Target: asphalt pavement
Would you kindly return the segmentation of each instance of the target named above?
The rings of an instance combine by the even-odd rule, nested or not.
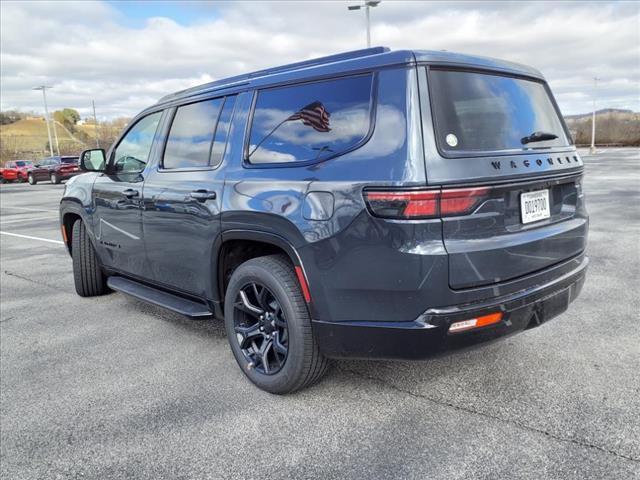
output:
[[[564,314],[545,325],[481,348],[423,362],[336,361],[322,383],[291,396],[276,396],[260,391],[247,381],[234,361],[220,321],[193,321],[116,293],[97,298],[80,298],[74,292],[71,261],[61,242],[57,209],[64,185],[3,185],[0,189],[0,477],[4,479],[107,478],[217,478],[425,479],[500,478],[615,479],[640,478],[640,154],[638,149],[607,149],[594,156],[585,156],[587,205],[591,218],[588,254],[591,260],[587,281],[579,299]]]

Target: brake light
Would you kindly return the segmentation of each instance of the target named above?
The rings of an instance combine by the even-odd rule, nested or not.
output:
[[[379,217],[395,219],[419,219],[436,218],[440,216],[449,216],[469,214],[487,197],[491,189],[487,187],[475,187],[471,188],[464,188],[418,191],[398,191],[366,190],[363,195],[372,214]]]
[[[430,218],[437,217],[439,213],[438,190],[431,191],[364,191],[365,199],[371,210],[375,215],[386,218],[404,219],[411,218]]]
[[[441,199],[440,208],[442,216],[453,215],[461,215],[470,213],[487,195],[490,189],[485,186],[480,188],[468,188],[443,190],[441,194]]]

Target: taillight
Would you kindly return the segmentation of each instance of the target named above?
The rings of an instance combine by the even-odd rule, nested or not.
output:
[[[394,219],[419,219],[436,218],[442,216],[452,216],[469,214],[487,197],[491,189],[487,187],[474,187],[470,188],[463,188],[417,191],[399,191],[365,190],[364,195],[365,200],[372,214],[379,217]]]
[[[478,188],[443,189],[441,193],[440,209],[443,216],[461,215],[471,213],[476,206],[486,197],[490,189],[486,187]]]
[[[439,213],[439,190],[433,190],[431,191],[365,191],[364,194],[365,199],[371,211],[374,215],[386,218],[399,219],[409,219],[432,218],[437,217]]]

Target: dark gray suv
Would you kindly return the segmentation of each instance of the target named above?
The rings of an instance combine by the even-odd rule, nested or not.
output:
[[[81,154],[81,168],[90,172],[68,181],[60,208],[63,237],[72,257],[77,292],[85,297],[117,290],[194,318],[223,317],[231,348],[243,372],[259,387],[274,393],[292,392],[318,380],[327,368],[327,359],[344,357],[417,359],[501,337],[539,325],[564,311],[581,291],[588,262],[585,253],[588,225],[582,188],[583,166],[545,79],[538,71],[520,64],[444,52],[394,51],[379,47],[312,60],[218,81],[167,96],[134,118],[109,151],[89,150]]]

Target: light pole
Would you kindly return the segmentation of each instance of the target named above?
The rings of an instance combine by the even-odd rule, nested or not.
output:
[[[348,6],[348,10],[361,10],[364,6],[366,17],[366,26],[367,44],[367,48],[371,47],[370,22],[370,8],[378,6],[381,0],[366,0],[363,5],[354,5]]]
[[[46,89],[52,87],[48,86],[42,85],[37,87],[33,87],[33,90],[42,90],[44,103],[45,113],[45,121],[46,121],[49,144],[50,155],[53,157],[53,152],[52,139],[49,122],[49,116],[46,98]]]
[[[600,78],[594,76],[594,85],[593,102],[592,125],[592,134],[590,151],[591,155],[596,153],[595,144],[595,133],[596,111],[596,101],[597,87],[597,83]]]
[[[92,100],[94,123],[95,134],[96,146],[98,148],[100,148],[98,136],[98,126],[96,113],[95,104],[94,100]]]

